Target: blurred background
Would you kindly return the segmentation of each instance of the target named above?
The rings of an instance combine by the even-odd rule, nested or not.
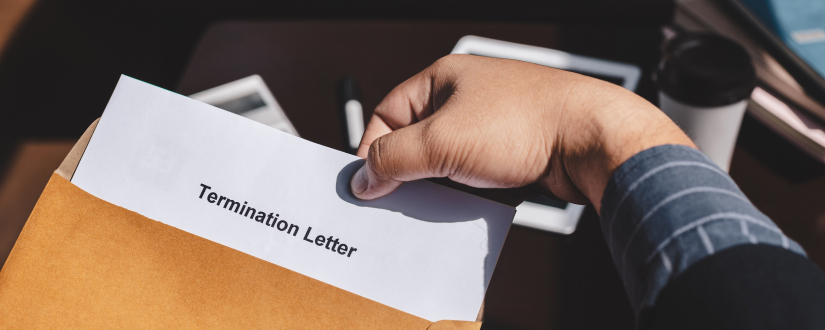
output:
[[[751,54],[757,64],[776,67],[776,82],[760,76],[760,86],[804,114],[809,130],[822,126],[820,99],[794,66],[770,48],[770,43],[725,1],[612,0],[406,1],[353,0],[349,1],[307,0],[253,1],[183,0],[113,1],[91,0],[0,0],[0,265],[5,260],[45,184],[79,136],[102,112],[121,73],[187,96],[252,74],[260,74],[298,132],[307,140],[346,151],[335,83],[347,73],[359,79],[365,119],[387,92],[440,57],[448,54],[461,36],[474,35],[556,49],[575,54],[632,64],[642,70],[636,93],[658,105],[657,88],[652,78],[669,32],[727,30],[725,24],[740,27],[748,42],[768,50]],[[487,293],[484,329],[530,329],[633,328],[633,315],[606,247],[593,208],[586,208],[573,234],[565,235],[522,226],[512,228]],[[825,269],[825,165],[813,138],[804,140],[763,109],[750,106],[742,120],[729,172],[749,198],[790,236],[800,242],[817,264]]]

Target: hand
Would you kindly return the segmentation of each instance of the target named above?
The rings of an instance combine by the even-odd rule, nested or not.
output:
[[[398,86],[377,106],[364,134],[357,155],[368,160],[351,180],[351,189],[359,199],[373,199],[389,194],[403,182],[434,177],[447,177],[454,181],[478,188],[514,188],[536,183],[556,196],[570,202],[585,204],[589,201],[599,210],[603,192],[612,172],[626,160],[640,151],[662,144],[679,144],[694,146],[690,139],[658,108],[633,93],[613,84],[577,74],[525,62],[466,55],[448,55]]]

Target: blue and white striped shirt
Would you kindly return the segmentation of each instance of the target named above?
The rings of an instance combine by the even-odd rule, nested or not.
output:
[[[636,314],[643,309],[654,305],[658,294],[673,279],[698,261],[722,250],[742,244],[765,244],[777,246],[805,255],[801,247],[782,233],[780,229],[748,200],[729,176],[701,152],[685,146],[665,145],[646,150],[632,157],[618,168],[607,185],[602,201],[602,228],[613,258]]]

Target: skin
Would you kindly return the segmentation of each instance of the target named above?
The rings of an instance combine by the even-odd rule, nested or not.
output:
[[[369,200],[388,195],[404,182],[426,178],[443,177],[477,188],[514,188],[537,185],[546,192],[567,201],[581,204],[592,203],[599,212],[605,186],[615,169],[638,152],[658,145],[677,144],[695,147],[691,140],[657,107],[633,93],[613,84],[573,73],[519,61],[464,55],[448,55],[398,86],[378,105],[367,127],[357,154],[368,161],[351,179],[351,190],[360,199]]]

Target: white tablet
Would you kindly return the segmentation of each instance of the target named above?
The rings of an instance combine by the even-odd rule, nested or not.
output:
[[[641,71],[638,66],[630,64],[577,55],[557,50],[497,40],[475,36],[463,36],[450,53],[455,54],[467,54],[519,60],[574,72],[600,79],[620,85],[629,90],[634,91],[640,79]]]
[[[520,60],[574,72],[611,82],[634,92],[641,76],[641,69],[635,65],[576,55],[557,50],[497,40],[475,36],[465,36],[460,39],[452,51],[451,54],[466,54]],[[568,234],[573,233],[584,209],[584,206],[556,200],[547,197],[541,196],[527,200],[517,207],[514,224],[557,233]]]

